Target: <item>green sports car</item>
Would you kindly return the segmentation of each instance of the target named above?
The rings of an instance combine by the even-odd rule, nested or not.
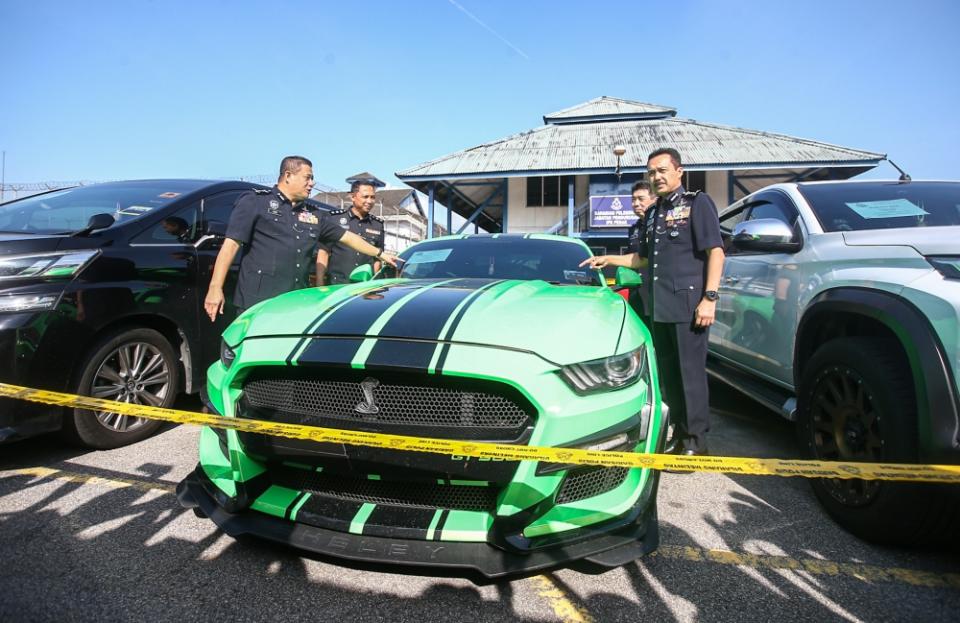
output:
[[[584,242],[552,235],[494,235],[442,237],[418,243],[400,254],[402,270],[387,269],[371,281],[369,268],[354,271],[355,283],[290,292],[252,307],[224,331],[221,359],[207,371],[207,407],[227,417],[445,439],[654,453],[662,447],[667,410],[661,403],[650,332],[598,272],[578,267],[591,254]],[[648,469],[608,468],[529,461],[501,461],[307,441],[207,428],[201,431],[198,468],[177,487],[180,504],[210,518],[229,535],[249,534],[346,559],[473,569],[489,577],[532,570],[582,558],[605,567],[623,564],[655,549],[658,542],[656,503],[658,473]],[[616,287],[638,286],[638,274],[620,268]]]

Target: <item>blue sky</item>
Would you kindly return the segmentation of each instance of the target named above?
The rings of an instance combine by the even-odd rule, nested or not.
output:
[[[312,158],[318,181],[339,188],[350,174],[368,170],[395,185],[394,172],[442,155],[540,125],[542,115],[603,95],[674,106],[682,117],[786,134],[887,154],[916,178],[958,178],[960,79],[960,3],[953,1],[884,2],[812,1],[801,3],[733,2],[604,2],[433,0],[402,2],[86,1],[0,0],[0,150],[6,151],[5,181],[92,180],[155,177],[219,177],[274,173],[281,157],[295,152]],[[871,178],[895,175],[886,163]]]

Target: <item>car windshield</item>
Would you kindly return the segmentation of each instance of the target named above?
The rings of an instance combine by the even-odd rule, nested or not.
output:
[[[800,190],[811,206],[825,231],[829,232],[897,228],[929,227],[960,225],[960,184],[944,182],[911,182],[907,183],[869,183],[801,185]]]
[[[557,284],[602,286],[597,271],[578,267],[581,262],[589,257],[589,252],[583,245],[558,239],[526,238],[519,236],[499,236],[495,237],[474,237],[463,239],[444,239],[420,243],[401,253],[402,265],[400,276],[413,279],[432,278],[475,278],[541,280]]]
[[[114,183],[75,187],[26,198],[0,205],[0,232],[48,234],[67,233],[83,230],[91,217],[97,214],[108,214],[116,220],[115,225],[136,219],[168,204],[178,198],[202,186],[201,182],[192,183],[180,181],[167,182],[159,181],[155,183]]]

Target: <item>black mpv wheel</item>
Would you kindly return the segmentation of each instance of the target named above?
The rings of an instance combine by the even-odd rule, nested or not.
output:
[[[77,393],[110,400],[170,408],[175,400],[179,385],[179,362],[172,347],[163,335],[151,328],[125,329],[106,337],[93,347],[84,362],[76,388]],[[64,431],[71,439],[85,446],[100,449],[114,448],[136,442],[154,434],[162,424],[158,421],[106,412],[97,412],[81,409],[72,409],[67,413]]]

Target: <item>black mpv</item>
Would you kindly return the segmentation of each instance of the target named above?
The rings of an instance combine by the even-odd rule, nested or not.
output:
[[[232,207],[241,193],[260,187],[250,183],[191,180],[150,180],[107,183],[59,190],[0,205],[0,382],[164,407],[171,406],[179,392],[199,392],[207,367],[219,357],[219,335],[234,317],[231,298],[239,261],[239,253],[225,285],[228,300],[223,315],[212,324],[203,311],[203,301]],[[158,430],[160,422],[103,412],[51,407],[0,398],[0,443],[58,429],[75,441],[93,448],[113,448],[140,440]]]

